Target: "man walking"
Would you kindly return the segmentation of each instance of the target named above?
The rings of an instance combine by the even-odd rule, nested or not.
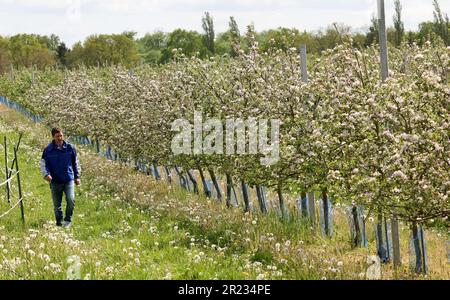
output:
[[[71,226],[73,212],[75,205],[75,183],[78,187],[81,183],[80,176],[80,165],[78,160],[76,151],[74,146],[64,140],[64,135],[61,128],[52,128],[53,141],[44,149],[40,165],[41,173],[45,180],[49,182],[51,190],[55,216],[57,226],[63,226],[67,228]],[[67,205],[63,224],[63,216],[62,203],[63,191],[66,197]]]

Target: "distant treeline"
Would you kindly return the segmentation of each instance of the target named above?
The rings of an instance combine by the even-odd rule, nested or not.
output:
[[[45,36],[32,34],[22,34],[5,37],[0,36],[0,75],[15,69],[33,67],[37,69],[43,69],[54,66],[73,68],[81,65],[90,66],[123,65],[127,67],[132,67],[143,63],[154,65],[164,64],[173,58],[175,49],[181,49],[184,54],[188,56],[197,55],[202,58],[218,55],[236,56],[234,45],[239,43],[244,50],[250,43],[245,35],[241,35],[237,22],[234,18],[230,16],[229,29],[225,32],[216,35],[213,18],[207,11],[201,21],[203,33],[181,29],[177,29],[169,33],[158,31],[144,35],[141,39],[136,38],[137,32],[125,32],[121,34],[101,35],[92,35],[83,42],[76,43],[71,49],[56,35]],[[294,28],[279,28],[255,33],[258,40],[261,51],[276,48],[286,50],[292,47],[297,47],[302,43],[307,45],[308,53],[317,54],[324,50],[332,48],[339,44],[343,35],[352,34],[355,47],[366,47],[378,42],[378,22],[373,16],[369,29],[365,32],[354,33],[350,26],[343,24],[333,24],[322,30],[314,32],[301,31]],[[403,43],[416,43],[420,45],[429,40],[442,39],[446,45],[450,46],[450,24],[448,15],[441,11],[438,0],[433,0],[434,12],[434,20],[420,23],[417,31],[406,31],[402,18],[402,6],[399,0],[395,0],[395,13],[393,17],[393,26],[387,29],[388,40],[392,45],[399,46]],[[248,30],[254,30],[251,25]]]

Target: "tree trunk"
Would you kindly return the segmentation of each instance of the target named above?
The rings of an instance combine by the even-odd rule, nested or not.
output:
[[[213,169],[208,169],[209,172],[214,186],[216,190],[218,199],[220,202],[222,199],[222,194],[219,182],[218,182],[217,178]]]
[[[278,183],[277,190],[280,206],[280,208],[282,216],[283,219],[286,220],[288,216],[287,215],[287,210],[285,204],[284,198],[282,192],[282,187],[281,183]]]
[[[207,198],[211,198],[211,191],[208,185],[204,176],[204,174],[202,168],[199,166],[198,168],[202,182],[204,190],[205,195]]]
[[[245,212],[250,212],[250,201],[249,196],[248,187],[242,179],[241,183],[243,196],[244,205],[246,206],[244,208]]]

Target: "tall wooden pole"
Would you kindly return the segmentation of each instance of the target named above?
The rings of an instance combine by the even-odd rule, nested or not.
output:
[[[387,36],[386,32],[386,28],[385,7],[384,0],[378,0],[378,15],[379,31],[380,49],[381,71],[381,78],[383,82],[389,77],[388,62]],[[394,215],[391,221],[391,225],[393,249],[393,262],[396,270],[401,264],[401,258],[400,249],[398,221],[396,216]]]
[[[301,64],[301,76],[302,82],[307,83],[309,80],[307,65],[307,48],[305,44],[301,44],[300,46]],[[303,196],[307,197],[309,211],[307,212],[311,221],[312,225],[315,227],[316,223],[315,206],[315,197],[314,192],[308,194],[305,190],[302,194]]]
[[[9,178],[8,163],[7,146],[7,139],[5,135],[4,138],[4,147],[5,165],[5,171],[6,179],[8,182]],[[6,185],[7,199],[8,203],[10,203],[10,186],[9,181]]]
[[[22,220],[22,224],[25,225],[24,207],[23,202],[23,197],[21,183],[20,176],[20,172],[19,168],[18,159],[17,153],[18,147],[16,148],[14,148],[14,154],[16,170],[17,174],[18,188],[20,205],[21,215]]]
[[[389,75],[388,68],[388,59],[387,40],[385,14],[385,9],[384,0],[378,0],[378,15],[379,33],[380,47],[381,69],[381,78],[384,82],[388,77]]]
[[[300,45],[301,64],[301,71],[302,81],[305,83],[307,83],[309,79],[308,77],[307,66],[307,51],[305,43]]]

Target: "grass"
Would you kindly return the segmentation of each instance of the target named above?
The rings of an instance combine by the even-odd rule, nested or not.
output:
[[[39,162],[42,150],[48,142],[48,130],[41,125],[32,123],[16,113],[9,111],[0,114],[0,136],[6,136],[9,141],[16,141],[21,131],[24,135],[19,155],[23,186],[26,223],[22,227],[18,208],[5,218],[0,219],[0,279],[67,279],[69,270],[78,264],[80,279],[325,279],[363,279],[367,270],[367,257],[376,253],[372,223],[368,224],[369,248],[351,250],[349,232],[345,213],[341,207],[337,207],[335,213],[335,235],[331,239],[323,237],[306,222],[294,218],[289,222],[283,222],[274,214],[264,216],[257,213],[243,213],[241,208],[229,209],[213,200],[187,193],[176,186],[171,186],[164,182],[157,182],[125,165],[108,161],[95,155],[91,149],[78,146],[83,173],[82,186],[76,189],[76,203],[73,226],[69,229],[57,228],[54,224],[54,219],[49,187],[39,174]],[[401,241],[403,264],[401,270],[394,272],[391,265],[382,266],[382,279],[450,279],[445,244],[448,236],[445,231],[426,231],[430,268],[430,273],[427,277],[414,275],[409,269],[409,230],[402,226]],[[6,201],[5,192],[0,192],[0,215],[10,207]],[[13,200],[17,198],[17,184],[12,183]],[[0,163],[0,169],[4,169],[4,163]]]

